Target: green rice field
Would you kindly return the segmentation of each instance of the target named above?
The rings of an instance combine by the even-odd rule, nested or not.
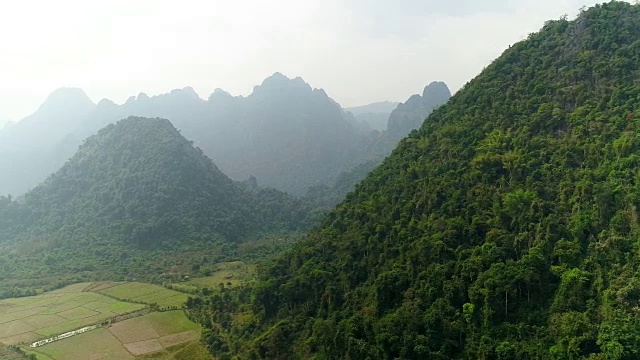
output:
[[[122,283],[102,289],[97,290],[98,293],[122,300],[147,304],[156,304],[161,308],[170,308],[172,307],[181,308],[186,301],[189,295],[176,291],[167,289],[161,286],[143,283],[133,282],[129,283]]]
[[[146,305],[123,302],[85,289],[92,284],[84,283],[74,285],[58,290],[36,296],[30,297],[0,300],[0,344],[13,345],[32,342],[86,326],[100,323],[115,317],[143,309]]]
[[[112,324],[108,326],[34,349],[29,350],[40,359],[48,360],[77,359],[120,359],[124,360],[145,359],[189,359],[198,360],[211,358],[199,341],[201,330],[199,326],[189,321],[181,310],[162,312],[154,312]]]
[[[160,309],[180,308],[188,298],[186,294],[154,285],[142,283],[98,282],[76,284],[37,296],[0,300],[0,359],[27,359],[23,356],[5,346],[16,345],[29,354],[35,355],[38,360],[115,359],[199,359],[212,359],[200,341],[201,328],[187,318],[182,310],[162,311],[150,311],[148,304],[157,304]],[[97,328],[34,348],[28,346],[37,341],[44,340],[94,324],[102,324]]]

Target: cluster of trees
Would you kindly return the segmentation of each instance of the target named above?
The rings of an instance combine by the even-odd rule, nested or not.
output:
[[[574,21],[548,21],[540,32],[513,46],[430,117],[418,131],[414,131],[325,220],[323,225],[261,272],[261,279],[253,289],[251,320],[224,330],[227,322],[215,319],[226,304],[208,304],[199,312],[212,321],[204,324],[214,335],[207,338],[214,350],[248,359],[428,359],[543,359],[634,359],[640,357],[640,269],[638,208],[640,204],[640,141],[637,130],[640,126],[640,6],[615,1],[586,10]],[[225,342],[231,332],[234,340]]]

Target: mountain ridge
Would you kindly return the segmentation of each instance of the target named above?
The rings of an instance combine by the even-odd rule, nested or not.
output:
[[[249,96],[233,96],[222,90],[214,91],[207,100],[201,99],[192,88],[175,89],[168,93],[149,97],[143,93],[131,97],[120,106],[109,99],[102,99],[89,114],[84,113],[73,115],[73,123],[51,115],[51,123],[69,124],[58,128],[65,130],[64,134],[47,137],[44,133],[40,148],[27,153],[19,145],[4,154],[7,168],[16,168],[11,179],[0,177],[0,191],[17,195],[35,186],[73,154],[77,145],[104,126],[129,116],[166,117],[234,179],[243,180],[255,175],[261,185],[300,194],[310,186],[320,183],[329,183],[343,171],[358,163],[365,155],[359,153],[357,144],[364,133],[355,120],[321,89],[314,89],[300,78],[289,79],[279,72],[265,79]],[[34,130],[25,125],[11,127],[17,145]],[[20,128],[26,128],[19,137]],[[13,156],[21,161],[11,161]]]

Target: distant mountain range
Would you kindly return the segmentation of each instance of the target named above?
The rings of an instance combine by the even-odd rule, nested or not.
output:
[[[378,161],[389,153],[397,139],[371,132],[371,126],[363,118],[370,114],[391,109],[395,103],[385,102],[351,109],[356,115],[343,109],[321,89],[314,89],[300,78],[291,79],[277,72],[257,86],[249,96],[232,96],[219,88],[206,100],[201,99],[192,88],[177,89],[166,94],[150,97],[143,93],[128,99],[122,106],[105,99],[94,105],[81,89],[65,88],[55,91],[34,114],[8,128],[0,130],[0,167],[6,170],[0,174],[0,194],[19,195],[36,186],[72,156],[83,140],[105,126],[129,116],[158,117],[167,119],[219,166],[224,173],[237,180],[244,180],[254,176],[260,186],[271,187],[297,195],[303,195],[312,186],[332,186],[341,174],[365,162]],[[424,119],[431,109],[429,105],[412,106],[403,109],[403,115],[415,110],[410,123],[392,131],[396,136],[414,125],[416,117]],[[438,104],[445,102],[442,94],[425,92],[423,98]],[[403,117],[393,124],[403,124]],[[430,99],[431,94],[438,98]]]
[[[361,145],[361,151],[366,155],[366,160],[340,175],[333,184],[315,186],[310,188],[306,195],[306,199],[311,203],[315,204],[321,208],[332,208],[343,200],[346,194],[354,190],[355,185],[365,178],[368,173],[382,162],[396,146],[399,140],[421,126],[428,115],[438,107],[446,103],[451,96],[450,90],[444,82],[433,82],[424,88],[422,95],[413,95],[404,103],[399,103],[389,114],[381,112],[375,113],[370,111],[378,111],[389,110],[394,103],[388,102],[376,103],[355,108],[351,108],[355,115],[356,119],[360,119],[365,122],[371,119],[371,114],[386,115],[386,125],[384,131],[375,130],[370,133],[365,142]]]
[[[395,142],[401,139],[414,129],[418,129],[422,124],[427,116],[436,108],[446,103],[451,96],[451,92],[444,82],[433,82],[423,89],[422,95],[415,94],[404,103],[398,105],[391,113],[388,119],[387,130],[387,136]]]
[[[377,102],[366,105],[348,108],[344,109],[349,112],[360,122],[369,126],[374,130],[383,131],[387,129],[388,120],[391,113],[400,103],[398,102],[383,101],[381,102]]]

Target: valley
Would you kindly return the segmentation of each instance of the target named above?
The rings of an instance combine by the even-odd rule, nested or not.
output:
[[[36,359],[49,360],[80,359],[97,356],[115,359],[212,359],[200,341],[201,327],[186,317],[182,309],[189,298],[198,294],[213,294],[225,287],[245,285],[255,279],[255,266],[237,261],[213,265],[209,276],[190,279],[183,277],[181,282],[167,283],[163,286],[136,282],[101,282],[79,283],[34,296],[0,300],[0,344],[6,346],[5,351],[9,354],[11,345],[27,355],[34,355]],[[20,359],[21,354],[15,353],[16,359]],[[182,289],[187,292],[176,291],[172,289]]]
[[[79,86],[55,89],[31,115],[16,121],[0,120],[0,157],[0,360],[188,359],[192,360],[465,359],[633,360],[640,358],[640,55],[640,4],[616,0],[581,8],[574,16],[565,15],[539,24],[539,29],[500,49],[502,53],[467,82],[451,89],[444,81],[433,81],[404,102],[383,100],[387,86],[398,95],[402,64],[384,69],[398,69],[397,77],[360,90],[377,102],[345,108],[326,92],[299,78],[275,72],[237,97],[220,88],[204,99],[190,86],[151,96],[141,93],[119,104],[107,99],[95,102]],[[384,27],[387,20],[404,18],[408,30],[417,18],[383,10],[372,24]],[[394,40],[400,28],[377,37],[375,43]],[[410,52],[380,50],[402,62]],[[375,57],[363,54],[360,67],[376,66]],[[458,12],[444,14],[429,15],[449,19],[471,15]],[[332,28],[331,45],[351,44],[349,38],[336,39]],[[456,55],[473,62],[472,47]],[[397,4],[368,4],[401,11]],[[314,82],[334,80],[332,76],[313,76]],[[490,10],[497,19],[510,9]],[[436,51],[424,60],[445,56]],[[451,78],[458,69],[441,72]],[[476,4],[488,11],[490,3]],[[226,76],[245,77],[237,71]]]

